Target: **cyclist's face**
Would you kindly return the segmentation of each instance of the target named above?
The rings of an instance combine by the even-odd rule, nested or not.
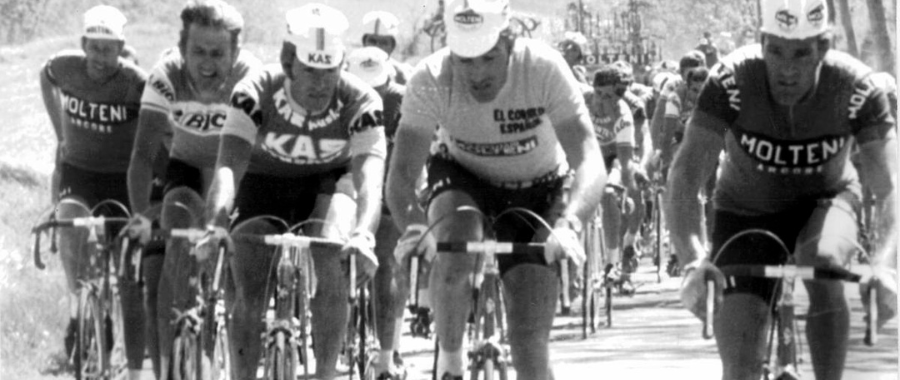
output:
[[[762,46],[764,59],[766,65],[768,82],[771,95],[778,104],[785,105],[794,105],[810,92],[817,80],[818,68],[824,57],[824,51],[820,51],[817,37],[810,38],[803,40],[790,40],[770,35],[766,35]]]
[[[473,58],[468,58],[452,55],[454,73],[463,83],[468,89],[471,95],[479,102],[487,102],[493,100],[505,84],[508,72],[509,54],[507,44],[499,41],[491,50],[480,56]]]
[[[617,100],[619,98],[616,94],[616,85],[605,85],[603,86],[594,86],[594,92],[597,97],[601,100],[608,102]]]
[[[691,99],[696,100],[705,81],[704,79],[700,79],[695,75],[689,74],[686,76],[689,78],[687,82],[688,95]]]
[[[188,31],[188,35],[182,53],[192,82],[200,91],[207,91],[214,90],[221,86],[230,74],[237,54],[233,44],[231,33],[224,28],[210,27],[195,24],[191,24]]]
[[[292,73],[291,94],[295,101],[305,109],[311,112],[318,112],[324,110],[329,104],[337,87],[338,82],[340,78],[340,68],[342,65],[327,69],[321,69],[307,66],[294,57],[291,69]]]
[[[389,36],[376,35],[366,34],[363,39],[363,46],[366,47],[372,46],[377,47],[386,52],[390,56],[395,48],[395,41],[393,37]]]
[[[571,66],[575,65],[575,64],[579,63],[581,57],[581,53],[576,45],[572,44],[567,44],[563,50],[563,56],[567,63]]]
[[[124,41],[104,39],[84,38],[82,41],[82,47],[85,53],[87,74],[92,79],[98,81],[103,81],[115,74],[118,68],[118,61],[119,55],[124,47]]]

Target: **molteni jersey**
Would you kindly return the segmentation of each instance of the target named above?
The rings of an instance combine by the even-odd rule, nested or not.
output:
[[[63,161],[81,169],[104,173],[125,173],[129,165],[139,114],[140,99],[147,77],[145,72],[128,60],[120,58],[117,73],[101,84],[88,77],[84,52],[72,50],[59,53],[47,61],[42,69],[51,83],[58,91],[62,108],[62,137],[66,146],[61,156]]]
[[[788,109],[776,105],[769,95],[765,66],[760,45],[752,45],[740,49],[725,58],[713,70],[700,95],[697,110],[725,121],[729,127],[713,131],[725,137],[726,158],[721,164],[721,173],[716,186],[715,203],[717,208],[746,215],[757,215],[784,211],[800,200],[813,200],[832,197],[847,190],[859,195],[860,187],[856,171],[848,159],[853,140],[861,144],[894,136],[889,133],[894,124],[884,91],[871,80],[871,69],[847,54],[832,50],[827,53],[820,70],[818,84],[810,98]]]
[[[402,106],[401,124],[427,129],[430,134],[438,126],[438,149],[478,177],[494,183],[520,183],[552,177],[568,170],[563,150],[557,139],[555,125],[571,119],[587,116],[587,109],[575,78],[560,54],[544,44],[530,39],[518,38],[512,48],[506,82],[493,101],[480,103],[473,98],[462,78],[455,78],[450,67],[451,55],[447,47],[420,62],[408,85]]]
[[[291,80],[284,74],[280,65],[271,65],[255,75],[247,77],[235,86],[223,133],[243,138],[254,146],[248,172],[286,178],[295,178],[313,175],[348,166],[353,156],[378,151],[382,156],[386,150],[382,117],[382,101],[376,92],[362,80],[343,70],[331,100],[325,110],[313,115],[296,103],[289,91]]]
[[[242,50],[235,61],[230,75],[214,93],[204,97],[193,87],[183,58],[177,49],[172,49],[153,69],[141,99],[142,108],[166,114],[169,118],[172,138],[170,157],[183,161],[197,168],[213,168],[216,163],[220,135],[224,125],[231,93],[236,83],[252,72],[261,69],[262,64],[250,53]]]

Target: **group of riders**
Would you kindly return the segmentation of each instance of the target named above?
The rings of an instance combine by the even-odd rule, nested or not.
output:
[[[438,241],[480,241],[486,237],[483,216],[456,211],[467,206],[493,217],[514,206],[531,210],[546,220],[543,228],[510,217],[491,226],[497,241],[545,242],[544,256],[517,255],[498,259],[505,293],[511,354],[519,379],[551,379],[549,338],[561,284],[550,264],[567,260],[581,266],[586,256],[580,234],[601,214],[609,276],[622,279],[631,272],[646,208],[660,207],[684,279],[681,290],[683,306],[701,318],[705,312],[707,278],[716,279],[716,333],[725,379],[757,378],[773,281],[727,281],[714,264],[781,261],[750,243],[719,252],[725,239],[747,228],[768,228],[786,243],[799,263],[844,265],[854,253],[860,204],[870,200],[876,217],[872,283],[878,287],[879,323],[889,321],[896,312],[896,80],[833,48],[825,0],[764,0],[759,43],[742,47],[712,65],[701,51],[687,52],[677,64],[662,65],[646,84],[636,83],[630,63],[611,62],[589,72],[579,64],[582,43],[569,38],[557,47],[511,34],[509,0],[449,0],[444,10],[448,46],[411,67],[394,59],[401,22],[389,12],[369,12],[363,19],[362,49],[347,49],[349,21],[340,10],[314,2],[287,11],[279,63],[264,65],[241,46],[244,21],[237,9],[221,0],[190,0],[181,11],[182,25],[177,46],[164,52],[149,74],[124,55],[126,17],[115,7],[97,6],[85,12],[81,50],[60,52],[45,63],[40,75],[43,98],[58,140],[52,190],[58,218],[86,216],[73,198],[89,206],[110,198],[129,205],[134,219],[124,231],[146,245],[142,266],[143,286],[120,281],[129,379],[139,379],[146,351],[157,379],[170,377],[175,317],[197,301],[190,292],[188,267],[194,258],[189,242],[172,240],[160,245],[150,238],[152,228],[201,228],[217,240],[231,233],[280,233],[279,227],[255,216],[271,215],[292,223],[320,219],[303,233],[345,241],[343,248],[312,250],[318,286],[311,302],[316,378],[333,379],[348,319],[346,258],[358,254],[362,277],[373,282],[378,350],[372,365],[375,379],[404,379],[399,340],[408,288],[408,257],[421,254],[429,264],[429,296],[440,346],[435,371],[440,380],[462,379],[465,368],[463,334],[471,302],[473,256],[436,250]],[[227,259],[226,301],[233,379],[256,378],[274,249],[235,241]],[[840,285],[807,283],[811,307],[807,325],[817,379],[840,378],[847,350],[849,310]],[[70,353],[76,334],[74,297],[86,253],[84,232],[59,231],[60,253],[73,300],[64,344]],[[646,204],[641,192],[653,181],[665,188],[664,204]]]

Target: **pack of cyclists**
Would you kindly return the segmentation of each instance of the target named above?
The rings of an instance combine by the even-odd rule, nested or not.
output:
[[[242,47],[244,21],[237,9],[222,0],[191,0],[182,8],[179,40],[145,73],[125,43],[126,16],[112,6],[97,6],[85,12],[81,51],[62,51],[48,60],[40,74],[42,94],[58,143],[51,191],[59,219],[83,216],[73,200],[88,206],[109,198],[130,206],[134,219],[124,233],[148,246],[142,262],[144,285],[120,282],[130,379],[139,379],[146,349],[156,378],[171,378],[173,321],[197,296],[186,292],[192,258],[188,241],[153,242],[152,228],[199,228],[218,240],[232,233],[279,233],[278,227],[257,216],[273,215],[291,224],[316,219],[303,233],[344,241],[343,248],[312,250],[317,286],[311,304],[316,378],[333,379],[348,318],[346,259],[356,254],[363,281],[373,282],[378,350],[368,379],[405,379],[400,343],[404,306],[410,290],[406,273],[411,255],[422,255],[430,268],[430,298],[438,341],[437,379],[462,379],[465,371],[463,333],[471,301],[473,255],[438,250],[438,241],[544,242],[545,255],[500,257],[513,366],[521,379],[552,379],[549,340],[560,285],[550,264],[567,259],[580,266],[586,254],[580,235],[597,214],[602,219],[608,276],[627,282],[647,207],[661,207],[684,278],[680,295],[685,308],[701,318],[705,312],[707,278],[716,280],[717,340],[726,380],[756,376],[773,283],[764,281],[726,281],[716,266],[731,263],[768,263],[774,260],[747,243],[719,253],[724,241],[746,228],[767,228],[788,243],[799,263],[847,264],[857,237],[857,214],[866,193],[875,216],[872,284],[877,287],[880,324],[896,315],[896,80],[833,48],[825,0],[763,0],[760,43],[740,48],[709,68],[703,52],[691,51],[651,76],[649,86],[636,83],[629,63],[610,62],[589,73],[582,65],[584,36],[570,35],[556,47],[511,34],[509,0],[449,0],[443,7],[448,46],[423,59],[414,69],[391,57],[398,47],[399,18],[380,10],[353,21],[331,6],[311,3],[287,11],[279,63],[265,65]],[[255,379],[261,352],[260,342],[274,251],[236,241],[227,259],[226,294],[232,379]],[[842,312],[807,322],[816,378],[840,378],[847,347],[848,309],[840,286],[807,283],[811,312],[838,309]],[[60,231],[59,244],[73,307],[65,338],[67,352],[76,338],[74,296],[85,261],[84,232]],[[513,207],[528,209],[546,221],[542,226],[501,218],[493,227],[497,236],[485,236],[485,221]],[[640,192],[655,172],[666,187],[664,205],[646,205]],[[363,24],[362,48],[348,48],[350,22]],[[479,210],[480,214],[457,212],[461,207]]]

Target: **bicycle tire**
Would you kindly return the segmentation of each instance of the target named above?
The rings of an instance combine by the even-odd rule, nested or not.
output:
[[[494,363],[493,358],[486,358],[485,362],[483,363],[482,370],[484,380],[494,380]]]
[[[78,335],[74,352],[75,375],[77,380],[86,380],[103,379],[106,373],[107,366],[106,361],[106,339],[104,335],[103,315],[101,311],[100,302],[95,290],[89,286],[84,286],[80,291],[77,319],[78,323]]]
[[[264,378],[268,380],[295,380],[296,376],[294,362],[293,351],[282,332],[277,332],[274,338],[274,341],[269,344],[267,348],[265,367],[264,374]]]
[[[607,319],[607,327],[609,328],[613,326],[613,301],[612,303],[613,295],[613,288],[608,286],[606,289],[605,310]]]
[[[188,330],[186,326],[181,326],[173,344],[173,376],[174,380],[200,380],[199,370],[200,362],[200,346],[196,335]]]
[[[225,318],[217,317],[213,340],[212,364],[211,368],[212,374],[212,379],[217,380],[231,380],[231,367],[230,354],[228,350],[228,335]]]
[[[662,199],[661,193],[657,191],[655,195],[654,214],[655,244],[656,254],[656,270],[658,283],[661,283],[662,277],[662,254],[663,256],[662,232],[661,197]]]
[[[369,308],[367,295],[367,291],[363,290],[358,293],[358,303],[359,303],[357,327],[358,339],[357,344],[358,346],[356,350],[357,354],[356,363],[361,380],[366,372],[369,360],[369,355],[367,344],[368,334],[367,327],[369,323]]]
[[[122,312],[122,306],[119,294],[114,286],[110,298],[106,300],[106,304],[110,313],[103,319],[108,321],[112,324],[111,329],[105,329],[105,333],[112,333],[112,337],[106,337],[106,342],[112,342],[112,346],[107,349],[109,353],[109,378],[114,379],[124,378],[121,376],[128,371],[128,361],[124,338],[124,320]]]

